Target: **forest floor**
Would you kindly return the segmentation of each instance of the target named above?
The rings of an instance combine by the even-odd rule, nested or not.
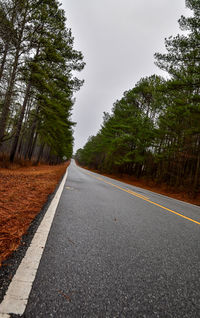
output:
[[[22,237],[27,231],[31,223],[47,201],[48,197],[55,189],[70,162],[55,166],[44,165],[24,167],[15,164],[10,166],[9,169],[0,168],[0,267],[3,260],[4,260],[14,251],[15,251],[20,244]]]
[[[186,190],[180,190],[175,188],[171,188],[165,184],[156,184],[156,182],[150,181],[148,181],[144,179],[137,179],[136,177],[132,176],[125,175],[121,176],[116,174],[106,174],[99,171],[98,170],[90,169],[87,167],[83,167],[83,168],[105,176],[125,183],[148,190],[154,192],[171,197],[175,199],[190,203],[196,205],[200,206],[200,192],[194,197],[193,195]]]

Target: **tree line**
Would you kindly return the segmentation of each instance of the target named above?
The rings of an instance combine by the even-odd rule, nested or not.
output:
[[[70,30],[66,26],[66,19],[64,11],[57,0],[0,0],[0,7],[0,150],[1,156],[7,156],[12,163],[16,157],[33,161],[33,158],[37,164],[41,159],[51,163],[58,163],[64,158],[70,158],[73,150],[73,127],[76,124],[71,121],[71,112],[74,102],[73,93],[81,88],[82,82],[73,75],[73,71],[81,71],[84,66],[82,53],[73,48],[73,38]]]
[[[180,29],[186,32],[165,40],[166,54],[155,53],[155,62],[159,68],[168,73],[168,79],[155,75],[143,78],[131,89],[125,92],[122,98],[114,103],[111,114],[104,112],[103,123],[97,135],[90,137],[83,149],[79,149],[76,154],[76,160],[82,165],[106,172],[133,175],[139,178],[142,177],[178,188],[188,189],[195,195],[200,191],[200,4],[199,0],[186,0],[186,6],[193,11],[190,17],[181,17],[179,21]]]

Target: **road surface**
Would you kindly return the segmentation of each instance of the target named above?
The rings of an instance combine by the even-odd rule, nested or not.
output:
[[[200,211],[199,207],[120,182],[88,171],[78,167],[72,161],[67,180],[56,213],[24,315],[25,318],[50,317],[60,318],[71,317],[100,317],[125,318],[130,317],[191,318],[200,317]]]

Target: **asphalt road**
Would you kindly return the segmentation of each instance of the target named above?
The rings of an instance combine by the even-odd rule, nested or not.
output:
[[[69,169],[69,174],[56,213],[28,303],[24,317],[53,317],[57,318],[80,317],[115,317],[119,318],[128,317],[154,317],[169,318],[200,317],[200,225],[191,220],[200,222],[200,211],[199,207],[176,200],[139,188],[134,187],[79,168],[73,162]],[[191,219],[182,218],[185,216]]]

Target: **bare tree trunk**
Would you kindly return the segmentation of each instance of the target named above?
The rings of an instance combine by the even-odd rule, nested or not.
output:
[[[36,132],[38,121],[37,123],[37,119],[36,117],[33,123],[32,122],[31,132],[25,154],[24,153],[24,158],[27,159],[27,157],[30,161],[31,159],[33,154],[37,139],[38,133]],[[36,111],[36,115],[38,115],[39,109],[38,105],[37,107]]]
[[[37,136],[37,134],[35,134],[36,124],[35,122],[32,126],[31,133],[29,137],[29,139],[27,145],[26,152],[25,150],[24,157],[25,159],[29,158],[29,160],[31,159],[32,155],[32,151],[34,140],[35,139],[34,136],[38,137]],[[30,155],[30,159],[29,157]]]
[[[19,54],[19,50],[16,55],[15,61],[11,78],[7,92],[4,100],[2,112],[0,120],[0,147],[2,143],[5,136],[5,131],[8,117],[10,109],[11,100],[15,82],[16,74],[18,64]]]
[[[7,59],[7,55],[9,50],[9,44],[11,44],[12,40],[8,38],[6,40],[4,52],[1,64],[0,71],[0,83],[3,75],[5,64]],[[17,1],[14,2],[14,3],[12,15],[10,23],[13,27],[14,23],[14,22],[16,18],[16,13]]]
[[[31,82],[29,82],[27,86],[27,87],[24,100],[21,111],[19,121],[18,119],[18,123],[14,139],[12,146],[12,147],[10,155],[10,162],[13,162],[14,160],[20,135],[22,124],[24,117],[25,111],[30,95],[31,86]]]
[[[5,47],[4,53],[1,64],[0,71],[0,83],[3,75],[3,74],[6,61],[8,50],[8,44],[6,44]]]
[[[35,163],[35,165],[39,165],[37,164],[39,163],[43,153],[45,145],[45,143],[42,143],[40,147],[39,153],[37,159]]]
[[[38,131],[35,135],[33,142],[31,145],[31,147],[28,154],[28,159],[31,160],[34,152],[37,140],[38,136]]]
[[[5,136],[5,133],[7,121],[10,110],[10,107],[15,83],[19,61],[20,54],[24,31],[26,23],[26,17],[28,6],[27,6],[25,11],[21,29],[19,36],[19,39],[16,51],[15,58],[13,65],[13,67],[11,77],[9,82],[7,91],[6,93],[4,102],[2,106],[2,112],[0,120],[0,147],[2,146],[3,140]]]
[[[15,155],[17,148],[18,142],[20,135],[22,125],[25,113],[26,108],[30,97],[30,93],[32,85],[31,81],[31,77],[30,75],[30,79],[27,86],[25,94],[24,100],[20,114],[19,120],[18,121],[17,128],[13,143],[10,155],[10,162],[13,162],[14,160]],[[40,44],[39,42],[37,49],[34,59],[36,60],[39,54],[40,48]]]
[[[22,134],[19,144],[18,151],[18,155],[20,158],[21,159],[22,150],[23,140],[24,135]]]
[[[200,164],[200,154],[198,154],[196,166],[194,180],[194,187],[193,185],[194,189],[195,191],[198,185],[199,179]]]

